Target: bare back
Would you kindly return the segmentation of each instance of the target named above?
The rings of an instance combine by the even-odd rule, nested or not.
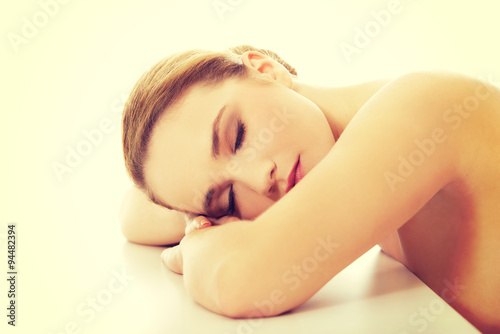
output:
[[[498,317],[500,309],[500,302],[495,292],[500,291],[500,270],[498,263],[500,256],[500,168],[500,93],[490,86],[488,95],[485,89],[481,92],[484,99],[477,99],[480,103],[474,108],[474,97],[467,97],[449,110],[443,112],[443,126],[449,126],[448,131],[467,131],[469,135],[461,143],[461,156],[459,177],[441,190],[410,220],[380,245],[384,251],[401,262],[413,272],[434,291],[459,312],[475,323],[480,325],[480,329],[487,332],[500,329],[500,321]]]

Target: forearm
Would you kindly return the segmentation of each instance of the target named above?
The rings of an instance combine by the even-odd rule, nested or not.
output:
[[[264,239],[259,225],[254,222],[241,221],[194,232],[185,237],[181,243],[182,249],[184,279],[186,288],[193,299],[206,308],[216,313],[231,317],[260,317],[277,315],[289,310],[305,302],[332,277],[328,273],[319,271],[312,276],[302,270],[302,259],[319,255],[322,259],[330,254],[335,246],[330,239],[322,240],[318,247],[308,250],[306,245],[297,243],[293,253],[302,255],[292,265],[286,255],[291,250],[284,250],[288,245],[271,244],[267,242],[259,242]]]
[[[177,243],[181,240],[184,235],[184,231],[186,224],[183,213],[167,209],[159,206],[151,202],[139,189],[132,187],[127,192],[124,197],[120,211],[119,217],[122,233],[129,241],[142,244],[155,245],[165,245]]]

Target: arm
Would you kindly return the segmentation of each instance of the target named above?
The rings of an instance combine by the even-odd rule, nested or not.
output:
[[[195,300],[212,311],[234,317],[265,316],[279,314],[305,302],[335,275],[410,219],[434,194],[461,174],[463,165],[460,153],[461,142],[466,140],[467,124],[453,131],[443,118],[446,111],[467,96],[473,95],[478,83],[467,78],[429,74],[411,74],[391,82],[366,103],[351,122],[331,151],[292,191],[251,223],[243,221],[194,232],[184,239],[178,251],[167,253],[164,258],[182,254],[186,288]],[[415,141],[434,140],[434,147],[431,154],[423,156],[423,160],[404,173],[400,172],[401,159],[406,159],[419,148]],[[302,269],[302,275],[292,275]]]
[[[169,210],[151,202],[148,198],[142,191],[135,187],[131,187],[124,196],[120,211],[119,218],[123,235],[130,241],[135,243],[153,245],[165,245],[178,243],[184,237],[184,233],[186,226],[185,214],[177,211]]]

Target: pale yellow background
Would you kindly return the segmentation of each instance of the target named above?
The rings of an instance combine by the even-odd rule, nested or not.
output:
[[[458,1],[446,0],[400,0],[401,12],[348,63],[340,50],[341,42],[353,43],[356,27],[363,29],[371,20],[370,11],[388,8],[389,0],[363,1],[274,1],[264,0],[220,1],[235,4],[221,19],[214,8],[212,0],[140,1],[119,1],[73,0],[59,6],[58,11],[17,53],[8,40],[8,33],[21,34],[23,16],[30,20],[41,8],[38,1],[3,1],[0,12],[1,36],[0,143],[1,147],[0,260],[3,278],[6,271],[6,226],[10,221],[18,224],[19,309],[17,333],[47,333],[61,331],[69,321],[83,322],[74,310],[80,303],[105,288],[112,277],[112,270],[121,270],[127,261],[117,219],[122,194],[129,184],[122,162],[120,113],[124,98],[143,71],[168,54],[190,48],[221,48],[244,43],[274,50],[296,67],[303,80],[322,84],[341,85],[382,77],[393,77],[411,71],[425,69],[453,70],[476,77],[489,77],[500,82],[500,7],[495,0]],[[128,316],[115,326],[118,333],[140,333],[142,322],[153,316],[161,316],[161,310],[148,309],[148,300],[155,296],[135,296],[132,283],[97,316],[94,325],[106,317],[120,317],[122,310],[120,298],[136,298],[135,318]],[[82,132],[97,128],[103,119],[110,119],[112,129],[81,163],[59,181],[51,165],[55,162],[65,163],[68,147],[74,149],[85,138]],[[0,283],[0,309],[7,303],[5,278]],[[2,310],[0,327],[3,334],[7,319]]]

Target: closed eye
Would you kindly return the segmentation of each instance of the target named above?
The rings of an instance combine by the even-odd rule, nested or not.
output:
[[[243,144],[245,137],[246,132],[246,128],[245,124],[238,120],[237,133],[234,145],[233,152],[234,154],[239,149],[240,149]],[[233,184],[230,185],[228,200],[228,204],[227,215],[232,217],[235,213],[236,209],[236,205],[235,196],[233,188]]]
[[[246,132],[246,126],[242,122],[238,120],[238,123],[237,134],[234,146],[233,153],[237,153],[236,152],[242,145],[244,141]]]
[[[235,200],[234,196],[233,185],[231,184],[229,192],[228,205],[227,214],[225,215],[229,216],[233,216],[236,208]]]

